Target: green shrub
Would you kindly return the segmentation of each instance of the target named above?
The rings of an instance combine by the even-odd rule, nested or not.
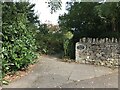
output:
[[[34,53],[36,49],[35,41],[34,37],[35,33],[32,29],[33,29],[31,25],[30,27],[30,23],[27,17],[27,15],[25,11],[27,6],[25,5],[24,4],[23,11],[24,12],[19,12],[18,5],[23,4],[21,3],[12,3],[8,2],[10,3],[5,2],[7,3],[3,3],[3,22],[2,31],[3,35],[2,40],[3,41],[2,48],[2,68],[3,76],[9,72],[17,71],[18,70],[22,68],[24,68],[29,65],[29,64],[34,62],[34,60],[36,57],[35,53]],[[6,10],[8,11],[5,11]]]

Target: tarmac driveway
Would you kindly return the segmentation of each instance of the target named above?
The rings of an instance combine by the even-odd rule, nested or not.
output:
[[[59,59],[55,57],[44,56],[40,56],[39,61],[35,67],[32,72],[20,79],[13,82],[8,85],[4,85],[3,88],[118,88],[118,71],[117,69],[113,70],[112,69],[100,66],[89,65],[73,63],[61,62],[60,59]]]

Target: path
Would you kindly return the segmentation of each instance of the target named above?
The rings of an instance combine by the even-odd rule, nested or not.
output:
[[[118,88],[118,77],[117,68],[116,70],[112,70],[109,68],[102,67],[98,66],[88,65],[72,63],[61,62],[60,59],[58,59],[54,57],[49,57],[41,56],[38,63],[37,64],[31,73],[28,74],[30,75],[25,76],[19,80],[13,82],[6,86],[2,86],[5,88],[59,88],[57,87],[62,88],[97,88]]]

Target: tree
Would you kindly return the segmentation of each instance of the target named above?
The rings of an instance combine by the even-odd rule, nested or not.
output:
[[[45,3],[48,3],[48,7],[50,7],[51,11],[51,13],[55,12],[60,9],[61,9],[62,3],[62,1],[60,0],[48,0],[50,1]]]
[[[93,37],[97,36],[96,33],[96,29],[101,28],[96,26],[101,25],[102,27],[102,21],[101,21],[99,16],[97,14],[95,10],[95,6],[99,3],[95,3],[89,2],[91,3],[86,3],[82,2],[82,3],[75,2],[68,10],[68,14],[64,14],[64,15],[59,17],[59,22],[60,26],[63,26],[71,28],[71,30],[74,34],[78,34],[77,35],[81,33],[81,37],[85,36],[89,36],[89,37],[93,36]],[[92,32],[92,36],[91,34]]]
[[[119,31],[117,30],[118,28],[117,29],[118,25],[119,17],[118,19],[119,15],[119,13],[118,13],[120,10],[119,11],[120,7],[120,2],[107,2],[105,3],[104,3],[98,6],[97,9],[100,16],[100,17],[108,19],[110,19],[110,21],[112,25],[112,30],[115,31]]]
[[[79,41],[79,39],[83,37],[99,38],[110,37],[108,38],[115,37],[120,37],[120,34],[118,32],[119,28],[118,25],[120,21],[119,16],[120,18],[120,9],[119,11],[120,6],[119,5],[120,3],[108,3],[90,2],[75,2],[71,3],[72,2],[68,3],[67,8],[68,12],[61,16],[59,16],[59,24],[61,32],[65,32],[67,30],[72,32],[74,37],[73,37],[71,42],[73,43],[73,48],[75,47],[75,43]],[[65,28],[69,28],[70,29],[65,29]],[[117,25],[117,29],[116,27]],[[114,27],[111,27],[112,26]],[[116,32],[113,32],[114,31]]]

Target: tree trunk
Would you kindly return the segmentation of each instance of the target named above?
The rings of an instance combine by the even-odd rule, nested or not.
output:
[[[115,31],[116,31],[116,27],[115,18],[113,16],[112,21],[112,30]]]

